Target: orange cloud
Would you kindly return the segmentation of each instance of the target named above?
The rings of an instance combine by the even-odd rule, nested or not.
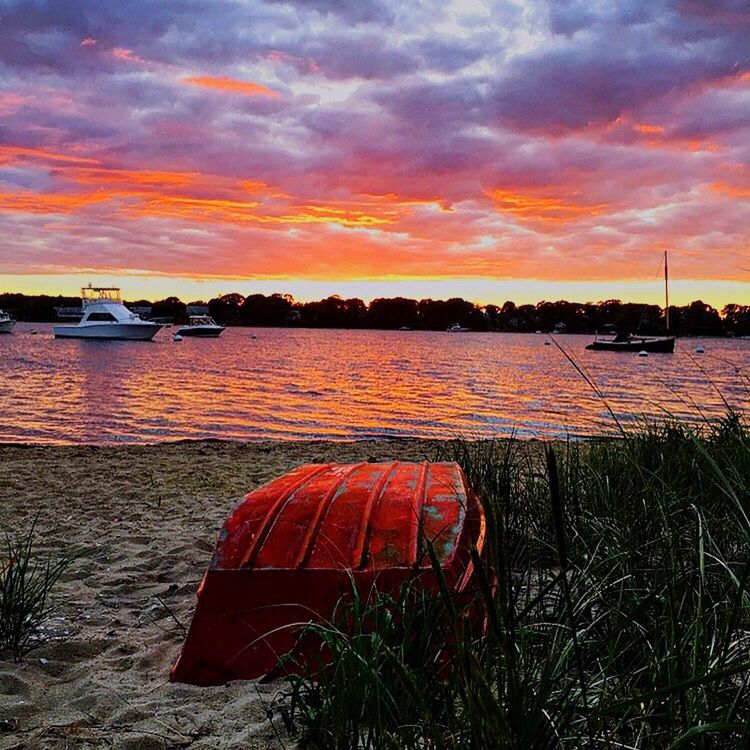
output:
[[[722,150],[721,146],[707,139],[695,138],[687,138],[670,134],[664,126],[648,123],[641,123],[635,122],[627,115],[621,115],[611,122],[605,125],[601,130],[606,140],[614,140],[621,144],[643,146],[650,149],[697,152],[701,151],[718,152]]]
[[[254,210],[260,205],[255,201],[236,201],[212,198],[187,197],[164,194],[142,195],[142,201],[128,207],[128,214],[139,217],[151,217],[155,216],[213,222],[243,223],[255,220]]]
[[[80,184],[99,185],[125,184],[130,186],[147,188],[163,186],[176,187],[186,187],[197,183],[203,177],[197,173],[145,170],[127,170],[101,167],[96,169],[84,168],[75,168],[67,170],[63,173],[64,177]]]
[[[538,220],[556,222],[569,222],[588,216],[595,216],[601,214],[608,204],[581,204],[567,201],[560,198],[534,194],[529,191],[524,192],[498,188],[485,192],[496,202],[496,208],[500,211],[512,214],[523,220]]]
[[[406,206],[433,205],[438,206],[444,211],[450,211],[452,210],[447,201],[443,198],[437,196],[425,198],[402,196],[392,192],[380,194],[363,192],[358,194],[368,199],[373,199],[378,203],[386,203],[398,206]]]
[[[109,200],[117,194],[110,193],[102,192],[80,194],[55,194],[32,192],[0,193],[0,211],[19,212],[34,214],[61,213],[66,214],[75,213],[77,209]]]
[[[396,216],[383,215],[379,216],[370,214],[364,212],[330,207],[308,205],[302,207],[301,212],[279,217],[279,221],[294,223],[333,223],[351,227],[364,227],[388,224],[392,223],[396,220]]]
[[[368,227],[392,223],[396,220],[396,216],[376,215],[362,211],[310,205],[286,207],[287,210],[274,209],[273,206],[264,206],[258,201],[245,201],[163,194],[142,194],[142,201],[128,207],[128,212],[139,217],[157,216],[218,223],[251,224],[337,224],[349,227]]]
[[[647,134],[664,134],[665,130],[662,126],[654,125],[646,123],[637,123],[633,125],[633,129],[640,133]]]
[[[750,198],[750,188],[727,184],[727,183],[718,182],[711,185],[711,189],[715,192],[722,193],[737,198]]]
[[[258,96],[279,97],[279,94],[268,87],[264,85],[253,82],[241,81],[225,77],[199,76],[194,76],[181,79],[182,81],[189,84],[208,88],[251,96]]]
[[[46,149],[15,146],[7,144],[0,144],[0,164],[8,164],[13,163],[22,159],[32,159],[50,162],[59,162],[71,164],[90,164],[94,165],[99,164],[98,160],[91,158],[80,157],[48,151]]]

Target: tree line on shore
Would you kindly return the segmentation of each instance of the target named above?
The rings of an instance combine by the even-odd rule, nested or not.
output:
[[[231,293],[204,301],[183,302],[175,296],[154,302],[142,300],[125,303],[131,307],[150,308],[150,317],[169,319],[176,323],[186,322],[189,306],[204,306],[216,321],[225,325],[302,327],[443,330],[455,324],[477,331],[525,332],[558,330],[573,333],[591,333],[607,326],[647,334],[665,333],[666,327],[665,312],[660,306],[611,300],[584,303],[561,301],[517,305],[511,301],[481,306],[460,298],[446,300],[395,298],[377,298],[367,304],[360,299],[332,296],[319,301],[301,302],[286,294],[254,294],[247,296]],[[682,335],[728,336],[750,336],[750,305],[728,304],[719,311],[699,299],[684,306],[670,306],[670,331]],[[76,297],[3,293],[0,297],[0,308],[11,313],[20,321],[49,322],[56,320],[56,307],[80,307],[80,299]]]

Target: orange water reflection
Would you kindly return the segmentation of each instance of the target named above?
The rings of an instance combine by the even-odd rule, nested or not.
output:
[[[608,411],[556,347],[544,345],[545,335],[261,329],[228,329],[220,340],[173,342],[166,330],[152,343],[53,341],[50,326],[19,325],[17,335],[0,337],[0,440],[36,442],[143,442],[187,438],[259,439],[483,436],[515,434],[524,437],[586,436],[615,429]],[[696,341],[680,340],[675,355],[638,356],[584,351],[588,337],[561,336],[556,339],[589,370],[619,417],[625,420],[666,413],[692,420],[723,413],[722,397],[740,411],[749,405],[750,341],[705,340],[706,354],[694,355]]]

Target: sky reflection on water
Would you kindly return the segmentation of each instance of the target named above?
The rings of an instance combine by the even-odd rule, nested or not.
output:
[[[547,335],[421,332],[264,329],[228,329],[220,339],[173,342],[169,331],[162,331],[152,343],[54,340],[49,325],[19,324],[14,336],[0,336],[0,441],[83,443],[140,443],[189,438],[272,439],[402,437],[487,437],[514,433],[521,437],[588,436],[615,429],[606,407],[556,347],[544,345]],[[704,340],[705,354],[695,354],[696,340],[678,340],[675,355],[638,355],[585,351],[589,336],[556,336],[558,343],[588,370],[621,420],[669,413],[692,421],[724,413],[722,398],[741,411],[750,405],[750,340]]]

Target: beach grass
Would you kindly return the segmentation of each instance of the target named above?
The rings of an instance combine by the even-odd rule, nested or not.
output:
[[[284,701],[295,733],[312,747],[325,748],[733,748],[750,746],[750,432],[740,417],[730,412],[724,419],[695,429],[674,421],[646,422],[617,439],[551,445],[541,451],[527,451],[515,440],[448,444],[441,457],[459,461],[482,502],[487,521],[487,543],[482,557],[475,555],[476,574],[473,597],[459,601],[446,589],[430,594],[409,583],[394,597],[373,591],[365,600],[354,594],[342,601],[331,622],[308,626],[323,643],[320,661],[309,660],[291,680]]]
[[[36,519],[33,519],[26,531],[17,536],[6,535],[4,548],[0,557],[0,658],[5,653],[9,653],[15,661],[21,661],[39,642],[38,636],[40,627],[50,613],[50,595],[57,582],[76,557],[71,554],[64,554],[56,557],[39,555],[34,549]]]

